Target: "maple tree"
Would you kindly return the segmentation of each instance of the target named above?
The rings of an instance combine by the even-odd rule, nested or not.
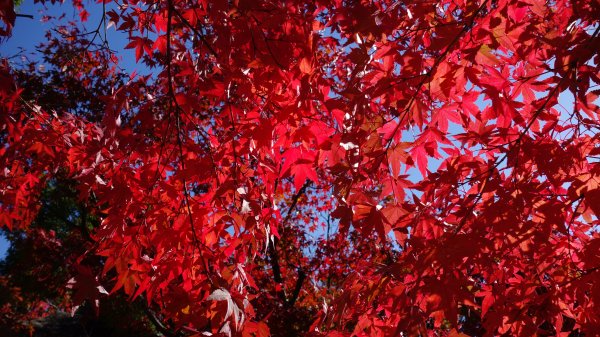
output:
[[[43,192],[58,181],[69,181],[80,202],[99,223],[91,227],[79,257],[71,261],[70,307],[120,294],[148,305],[172,335],[276,336],[298,334],[313,336],[396,336],[591,335],[600,329],[600,235],[597,229],[600,210],[599,119],[600,7],[596,1],[486,0],[398,1],[130,1],[123,3],[101,2],[104,14],[97,30],[85,35],[75,24],[62,25],[50,35],[46,61],[54,66],[53,76],[46,77],[3,60],[0,78],[0,223],[7,229],[31,232]],[[116,53],[102,37],[102,22],[127,35],[136,60],[152,70],[150,75],[124,75]],[[11,0],[0,3],[1,35],[8,36],[16,18]],[[83,22],[91,5],[72,1]],[[23,90],[35,82],[45,90]]]

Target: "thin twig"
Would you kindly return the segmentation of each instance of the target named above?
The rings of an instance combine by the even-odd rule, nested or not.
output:
[[[171,38],[172,28],[173,6],[171,0],[167,1],[167,31],[166,62],[167,69],[168,91],[170,97],[172,101],[169,105],[169,111],[171,112],[173,104],[175,105],[175,109],[177,140],[177,144],[179,149],[180,163],[182,169],[185,169],[185,164],[181,134],[181,125],[180,110],[181,108],[177,102],[173,86],[171,64],[172,60],[171,53]],[[208,248],[207,246],[200,242],[196,233],[193,217],[189,200],[190,198],[186,178],[182,179],[184,195],[184,201],[187,211],[192,233],[192,237],[195,244],[193,249],[198,248],[203,267],[210,283],[212,284],[213,282],[209,272],[209,266],[203,255],[199,245]]]

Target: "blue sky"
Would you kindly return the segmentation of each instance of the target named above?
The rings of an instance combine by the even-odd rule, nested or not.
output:
[[[34,4],[32,0],[24,0],[20,7],[15,10],[20,14],[34,15],[33,19],[21,17],[17,18],[11,37],[7,40],[0,42],[0,56],[5,57],[15,56],[22,48],[31,52],[38,44],[46,41],[45,34],[47,30],[53,27],[56,20],[51,20],[47,22],[42,21],[44,16],[48,16],[59,17],[64,14],[64,18],[59,21],[63,23],[71,20],[80,22],[78,12],[69,2],[64,5],[59,4],[53,5],[49,5],[45,7],[39,4]],[[89,31],[94,31],[102,19],[102,6],[93,1],[87,2],[83,0],[87,10],[90,14],[88,19],[83,26]],[[117,32],[114,26],[107,25],[106,33],[108,42],[111,49],[118,51],[123,51],[128,42],[126,34],[122,32]],[[135,63],[135,57],[133,52],[127,52],[119,53],[121,60],[120,65],[130,72],[137,71],[138,73],[147,69],[141,64]],[[107,11],[116,6],[114,3],[108,3],[106,9]],[[97,37],[96,42],[101,42]]]

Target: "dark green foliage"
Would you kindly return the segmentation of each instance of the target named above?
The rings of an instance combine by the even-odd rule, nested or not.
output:
[[[87,301],[79,307],[73,307],[74,315],[57,310],[58,307],[70,307],[71,293],[68,289],[69,280],[76,274],[75,264],[80,263],[94,270],[102,269],[102,260],[89,258],[82,261],[77,261],[92,244],[89,233],[99,222],[78,199],[77,194],[68,181],[53,181],[42,193],[39,213],[27,234],[17,231],[4,233],[11,245],[6,258],[0,264],[0,330],[8,333],[12,336],[29,336],[32,331],[34,336],[46,337],[109,336],[156,336],[157,334],[148,318],[142,301],[131,302],[124,296],[114,296],[102,298],[97,304]]]

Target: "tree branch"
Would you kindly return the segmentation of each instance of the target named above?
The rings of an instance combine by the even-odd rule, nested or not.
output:
[[[272,242],[269,246],[269,258],[273,273],[274,281],[280,284],[283,283],[283,278],[281,273],[281,269],[279,259],[279,255],[276,248],[279,241],[279,238],[273,238]],[[290,218],[293,211],[296,207],[299,199],[305,192],[307,188],[311,183],[311,180],[307,180],[303,186],[302,186],[292,198],[292,202],[290,206],[282,224],[282,228],[284,229]],[[284,289],[278,294],[284,303],[287,301]],[[299,272],[299,279],[297,283],[296,288],[301,287],[303,280],[299,280],[304,273],[300,274]],[[293,301],[297,300],[293,296]],[[302,278],[306,277],[304,275]]]
[[[291,298],[287,303],[288,307],[293,307],[295,303],[298,298],[305,279],[307,275],[306,274],[302,268],[298,268],[298,278]]]
[[[142,305],[144,312],[154,326],[158,331],[159,332],[165,336],[170,337],[180,337],[184,335],[179,332],[175,331],[173,331],[165,326],[152,310],[144,303],[142,303]]]

